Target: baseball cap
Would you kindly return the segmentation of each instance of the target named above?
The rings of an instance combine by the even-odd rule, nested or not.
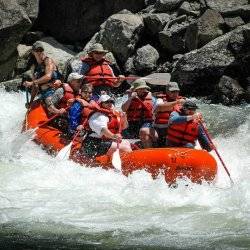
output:
[[[169,82],[169,83],[166,88],[166,90],[171,92],[174,91],[180,91],[180,89],[177,82]]]
[[[105,94],[106,95],[101,95],[99,99],[98,98],[98,103],[101,103],[109,101],[115,103],[115,100],[111,97],[110,96]]]
[[[32,51],[39,51],[37,50],[41,51],[44,51],[44,47],[41,42],[38,41],[36,42],[32,45]]]
[[[198,109],[198,105],[197,107],[196,103],[194,103],[194,102],[190,100],[186,100],[183,104],[182,108],[183,107],[185,109]]]
[[[75,72],[70,74],[69,75],[67,81],[70,82],[73,80],[78,80],[84,78],[82,77],[84,76],[79,74]]]

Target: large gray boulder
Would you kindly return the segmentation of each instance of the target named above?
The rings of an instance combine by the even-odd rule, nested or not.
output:
[[[162,47],[164,49],[169,53],[172,54],[183,53],[185,50],[185,39],[184,39],[187,27],[189,26],[189,22],[185,20],[186,21],[184,21],[180,23],[177,22],[175,23],[170,27],[169,28],[167,24],[163,31],[159,32],[159,40]]]
[[[172,75],[173,79],[179,82],[184,91],[190,94],[208,95],[213,93],[214,87],[219,81],[219,80],[224,74],[233,73],[238,78],[245,74],[248,74],[247,68],[249,51],[250,24],[239,27],[233,31],[215,39],[200,49],[192,51],[186,54],[178,61],[173,70]],[[247,70],[244,72],[244,68]]]
[[[122,63],[125,63],[130,56],[134,53],[136,46],[142,33],[144,28],[144,24],[141,16],[132,13],[128,11],[124,10],[125,11],[115,14],[108,18],[106,22],[101,25],[101,30],[93,36],[89,43],[84,47],[85,52],[92,44],[97,42],[102,44],[103,46],[114,54],[115,58],[119,58]]]
[[[178,8],[178,6],[185,0],[157,0],[155,4],[155,7],[156,11],[161,12],[167,12]]]
[[[143,73],[152,71],[156,68],[158,59],[159,59],[159,54],[157,50],[155,48],[148,44],[148,45],[142,47],[138,49],[134,58],[133,63],[137,72],[143,72]]]
[[[55,38],[60,41],[74,42],[79,41],[85,41],[90,38],[100,29],[100,25],[110,16],[124,9],[127,9],[135,13],[146,7],[144,0],[110,0],[106,1],[94,0],[74,0],[73,2],[68,0],[42,0],[40,3],[39,17],[36,23],[36,28],[40,30],[51,34]]]
[[[232,30],[239,26],[243,25],[245,24],[242,18],[238,16],[239,17],[232,17],[224,18],[226,27],[230,30]]]
[[[248,0],[206,0],[207,7],[211,9],[219,11],[219,12],[223,12],[233,8],[234,8],[249,4],[248,3]]]
[[[236,6],[231,8],[225,9],[219,12],[225,17],[236,17],[238,16],[242,18],[245,22],[249,22],[250,16],[250,4],[246,5],[240,6]]]
[[[228,76],[223,75],[220,80],[218,84],[215,86],[215,90],[212,98],[214,103],[221,103],[227,105],[240,104],[242,100],[245,96],[245,92],[243,88],[240,85],[238,81]]]
[[[185,36],[185,44],[188,50],[193,50],[201,47],[217,37],[222,35],[223,34],[223,30],[224,20],[223,18],[217,11],[208,9],[205,12],[201,17],[194,22],[187,28]]]
[[[17,57],[17,53],[16,48],[20,42],[24,34],[31,26],[31,22],[29,18],[22,7],[14,0],[4,1],[6,0],[0,0],[0,52],[1,50],[0,59],[0,81],[7,79],[11,76],[15,63]]]
[[[170,15],[165,13],[158,13],[154,14],[148,14],[143,17],[143,18],[145,24],[145,28],[147,32],[151,35],[154,35],[162,31],[165,26],[170,20]]]
[[[201,5],[199,1],[184,1],[178,9],[178,15],[182,15],[184,14],[194,16],[196,17],[200,15]]]
[[[23,8],[32,22],[36,21],[35,20],[38,16],[39,4],[39,0],[17,0],[17,1]]]

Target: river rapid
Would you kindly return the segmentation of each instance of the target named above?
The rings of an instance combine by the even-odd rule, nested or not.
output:
[[[107,171],[100,168],[89,168],[70,161],[59,161],[49,155],[39,146],[20,134],[21,125],[26,111],[24,107],[25,99],[25,93],[8,93],[0,88],[0,98],[2,102],[0,114],[0,249],[250,249],[250,106],[227,107],[220,105],[211,105],[198,102],[207,123],[207,127],[214,138],[215,143],[230,172],[235,184],[230,189],[230,182],[223,168],[220,163],[218,175],[213,185],[196,185],[183,180],[178,182],[178,188],[168,188],[162,176],[154,181],[145,171],[139,171],[127,177],[111,170]]]

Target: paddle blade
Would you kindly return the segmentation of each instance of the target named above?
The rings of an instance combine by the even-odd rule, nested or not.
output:
[[[61,160],[68,160],[70,156],[71,150],[71,149],[73,142],[70,143],[59,151],[56,157],[56,159]]]
[[[150,84],[153,85],[160,85],[167,86],[165,85],[169,84],[171,76],[169,73],[155,73],[148,75],[145,77],[145,81]],[[142,78],[143,80],[143,77]]]
[[[120,154],[118,147],[114,153],[113,152],[112,159],[112,164],[115,169],[120,170],[122,169],[122,167],[120,155]]]

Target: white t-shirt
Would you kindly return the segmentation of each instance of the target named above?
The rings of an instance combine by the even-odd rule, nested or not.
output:
[[[102,137],[102,133],[101,132],[103,128],[107,128],[107,125],[109,121],[109,117],[99,112],[95,112],[89,119],[89,125],[93,133],[90,134],[91,137],[100,138]]]

